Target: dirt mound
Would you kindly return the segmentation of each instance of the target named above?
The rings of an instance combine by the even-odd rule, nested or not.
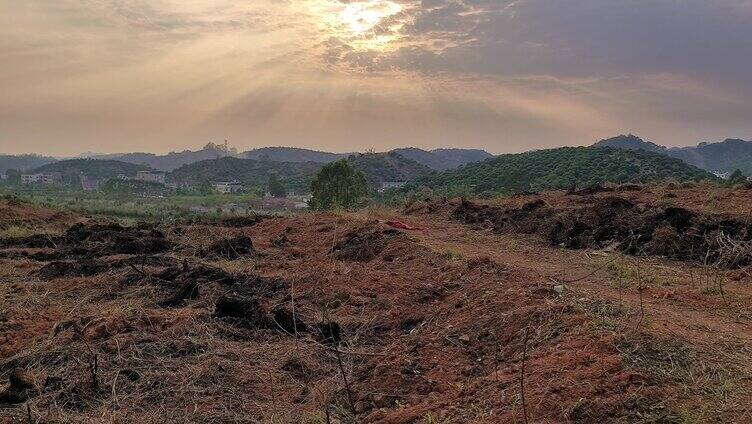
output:
[[[601,197],[586,197],[578,204],[554,207],[542,200],[533,200],[518,208],[509,208],[479,204],[463,201],[452,210],[452,218],[468,224],[479,225],[496,231],[529,234],[537,233],[554,245],[575,249],[588,248],[602,248],[614,245],[626,253],[640,255],[659,255],[678,259],[722,263],[727,267],[752,264],[752,248],[746,248],[752,240],[752,224],[736,217],[720,214],[701,214],[676,206],[651,206],[639,205],[624,197],[610,195]]]
[[[45,280],[49,280],[66,277],[81,277],[98,275],[110,269],[110,266],[90,260],[83,260],[79,261],[57,261],[51,262],[43,266],[39,271],[39,276]]]
[[[185,225],[213,226],[229,228],[242,228],[255,226],[263,222],[269,216],[263,215],[254,215],[252,216],[243,216],[233,217],[216,220],[211,220],[199,219],[187,221]]]
[[[48,228],[63,229],[79,219],[75,214],[35,206],[14,196],[7,195],[0,197],[0,229],[4,229],[12,227],[19,227],[31,229]]]
[[[154,254],[166,252],[172,248],[172,244],[168,241],[163,233],[151,225],[143,224],[132,227],[124,227],[119,224],[113,223],[111,224],[77,224],[68,229],[63,236],[63,248],[67,248],[71,254],[79,254],[83,252],[93,256],[98,256],[122,254]]]
[[[507,209],[472,203],[473,202],[463,201],[453,210],[452,215],[455,219],[468,224],[473,224],[492,228],[496,231],[507,231],[511,230],[522,233],[533,233],[539,230],[541,224],[547,220],[552,214],[552,210],[546,202],[540,199],[527,202],[520,208]]]
[[[217,283],[225,285],[233,285],[237,283],[237,279],[232,275],[225,271],[219,268],[204,265],[190,266],[185,264],[182,266],[177,266],[168,268],[155,275],[160,280],[175,283],[190,282],[198,282],[202,284]]]
[[[584,196],[588,196],[599,193],[610,192],[614,191],[615,189],[611,187],[607,187],[600,185],[595,185],[587,187],[580,189],[578,189],[575,187],[570,188],[567,192],[568,195]]]
[[[24,402],[28,399],[36,394],[36,389],[32,377],[28,374],[16,368],[11,370],[9,377],[9,386],[5,391],[0,393],[0,406],[5,406],[19,404]]]
[[[332,257],[338,260],[342,260],[360,262],[369,262],[379,255],[386,247],[391,240],[401,235],[398,230],[367,227],[350,232],[333,246],[329,252]]]
[[[273,319],[275,323],[280,329],[289,334],[295,334],[308,331],[308,326],[301,318],[300,313],[294,314],[291,308],[283,307],[277,307],[273,312]]]
[[[226,218],[218,222],[219,226],[231,228],[238,228],[249,227],[257,225],[263,221],[263,217],[259,215],[253,215],[255,216]]]
[[[267,301],[257,297],[251,297],[242,295],[235,293],[228,293],[219,298],[215,305],[214,312],[214,317],[229,319],[237,324],[247,328],[270,328],[274,325]]]
[[[55,248],[60,241],[60,238],[52,235],[44,234],[35,234],[30,236],[20,237],[15,237],[0,239],[0,248]]]
[[[201,257],[206,257],[219,258],[229,260],[235,260],[241,258],[242,256],[253,255],[256,253],[254,249],[253,243],[250,237],[244,235],[240,235],[235,237],[218,241],[213,244],[201,252]]]

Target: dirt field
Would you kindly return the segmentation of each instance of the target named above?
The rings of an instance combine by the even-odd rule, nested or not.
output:
[[[0,421],[43,422],[484,423],[622,422],[659,423],[752,422],[752,278],[749,273],[752,262],[752,191],[664,186],[588,192],[532,195],[485,203],[428,199],[399,210],[373,208],[353,214],[304,214],[297,217],[128,227],[36,209],[15,201],[0,200]],[[385,223],[395,219],[422,229],[396,230]]]

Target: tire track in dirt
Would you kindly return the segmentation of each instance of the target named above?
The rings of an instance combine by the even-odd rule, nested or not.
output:
[[[603,252],[588,250],[568,250],[552,247],[536,237],[528,235],[500,234],[488,230],[474,229],[448,219],[440,219],[436,216],[402,215],[398,219],[423,228],[423,231],[407,231],[420,244],[438,252],[450,252],[469,259],[488,258],[527,278],[532,282],[549,282],[553,286],[559,281],[577,281],[565,284],[565,295],[586,312],[596,327],[603,329],[601,310],[604,302],[624,310],[623,314],[612,321],[607,329],[613,331],[644,332],[661,339],[678,340],[690,347],[705,365],[715,367],[710,372],[718,372],[715,368],[733,367],[732,375],[722,383],[732,381],[738,388],[722,412],[752,418],[748,405],[752,404],[752,311],[748,278],[733,282],[724,288],[729,299],[728,307],[720,297],[698,293],[697,281],[686,282],[688,273],[696,279],[705,271],[701,268],[690,264],[656,258],[634,258],[615,252]],[[628,286],[620,287],[612,273],[621,271],[624,266],[633,272],[639,266],[643,275],[653,272],[679,276],[672,278],[672,287],[666,288],[660,284],[661,276],[645,286],[641,297],[634,281]],[[692,397],[677,400],[690,406]],[[616,265],[608,267],[602,265],[612,260]],[[384,218],[395,219],[394,214]]]

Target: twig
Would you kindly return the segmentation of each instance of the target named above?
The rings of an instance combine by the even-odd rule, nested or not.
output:
[[[578,282],[587,278],[595,274],[606,267],[607,266],[614,262],[617,258],[616,256],[601,266],[590,273],[582,277],[570,280],[562,280],[558,282],[563,283],[571,283]]]
[[[638,289],[640,305],[640,318],[637,325],[638,330],[640,328],[644,319],[644,309],[643,292],[645,288],[642,284],[641,274],[640,271],[639,262],[637,262],[636,269],[637,269]]]
[[[523,353],[521,366],[520,377],[520,386],[522,406],[523,409],[524,423],[528,424],[528,418],[526,404],[524,388],[524,380],[526,357],[528,338],[528,327],[526,327],[524,332],[523,349]]]
[[[89,344],[84,337],[83,339],[84,343],[88,350],[91,356],[89,362],[89,369],[91,376],[91,383],[93,388],[98,388],[98,356],[91,348]]]
[[[346,391],[348,402],[354,416],[358,415],[357,414],[355,409],[351,391],[347,378],[346,373],[344,368],[340,350],[335,348],[336,355],[338,363],[342,376],[344,384]]]

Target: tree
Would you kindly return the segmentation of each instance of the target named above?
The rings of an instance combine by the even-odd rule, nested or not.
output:
[[[747,179],[744,175],[741,170],[737,169],[730,175],[730,176],[727,182],[728,186],[733,186],[741,184],[744,184],[747,180]]]
[[[312,188],[313,194],[310,204],[311,208],[321,210],[325,210],[337,208],[350,209],[357,203],[359,199],[367,194],[367,186],[365,177],[363,173],[353,168],[347,160],[342,159],[323,166],[312,183]]]
[[[268,190],[271,195],[276,198],[282,198],[287,196],[286,188],[278,178],[276,174],[270,174],[268,180]]]

